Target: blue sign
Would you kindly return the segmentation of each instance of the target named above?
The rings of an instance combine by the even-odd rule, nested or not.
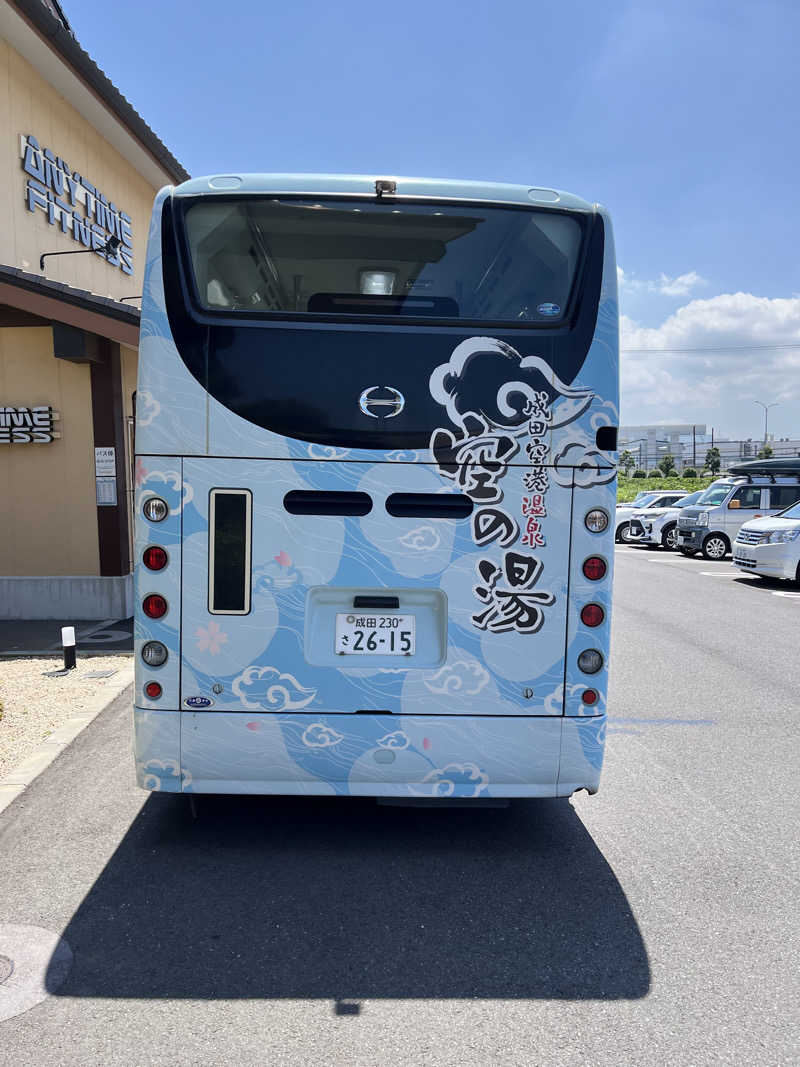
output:
[[[22,168],[29,177],[26,188],[26,202],[28,210],[33,213],[39,208],[46,213],[50,225],[58,224],[63,233],[69,233],[74,241],[96,252],[127,275],[134,274],[131,217],[120,209],[78,172],[73,172],[62,158],[54,155],[49,148],[41,149],[35,136],[27,135],[22,144]],[[102,252],[107,240],[113,234],[121,243],[115,252]]]
[[[556,316],[560,314],[561,310],[560,306],[555,303],[547,302],[538,305],[537,310],[539,314],[547,316]]]

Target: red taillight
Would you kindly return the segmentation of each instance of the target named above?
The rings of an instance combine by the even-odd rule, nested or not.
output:
[[[581,700],[584,705],[591,706],[597,702],[598,698],[598,693],[592,689],[586,689],[582,695]]]
[[[166,551],[161,546],[148,546],[143,553],[143,563],[149,570],[158,571],[162,569],[166,566],[168,559]]]
[[[587,604],[582,609],[580,614],[581,620],[587,627],[594,627],[598,626],[604,621],[605,613],[602,607],[598,604]]]
[[[144,690],[147,697],[152,700],[158,699],[162,693],[162,687],[158,682],[152,681],[145,685]]]
[[[150,594],[143,599],[143,609],[145,614],[149,617],[155,619],[163,617],[167,611],[167,603],[164,597],[158,594]]]
[[[602,579],[605,575],[607,570],[607,566],[604,560],[599,557],[593,556],[586,559],[583,564],[583,572],[586,578],[594,581]]]

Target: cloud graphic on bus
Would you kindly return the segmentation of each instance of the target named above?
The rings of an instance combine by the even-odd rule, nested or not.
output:
[[[144,501],[147,497],[156,495],[162,497],[168,505],[171,515],[178,515],[192,501],[194,493],[191,484],[183,483],[179,471],[162,471],[152,470],[148,473],[141,492],[140,503]]]
[[[308,443],[307,452],[310,458],[314,459],[329,460],[341,460],[350,454],[351,449],[330,445],[323,445],[316,443]]]
[[[192,778],[190,772],[181,770],[176,760],[165,760],[151,759],[139,765],[143,788],[155,791],[180,791],[182,785],[186,787],[191,786]]]
[[[430,677],[424,679],[424,684],[431,692],[439,694],[449,694],[474,695],[481,691],[490,682],[490,676],[487,670],[476,661],[459,660],[451,664],[447,664]]]
[[[320,748],[333,746],[339,743],[343,739],[343,735],[322,723],[313,723],[305,728],[302,737],[302,741],[306,746]]]
[[[275,711],[295,710],[310,705],[318,690],[304,687],[290,673],[281,673],[276,667],[262,667],[251,666],[235,679],[232,685],[232,690],[245,708]]]
[[[552,473],[554,481],[563,487],[589,488],[606,484],[613,480],[616,475],[615,467],[608,467],[608,456],[584,441],[574,441],[563,445],[555,455]]]
[[[442,768],[438,768],[428,773],[417,787],[411,787],[411,792],[418,796],[448,797],[455,796],[476,797],[489,786],[488,775],[472,763],[451,763]]]
[[[441,540],[439,533],[433,528],[429,526],[421,526],[408,532],[399,539],[400,543],[411,549],[419,551],[433,550],[439,547]]]
[[[555,428],[568,424],[580,416],[590,405],[594,394],[589,390],[571,387],[562,382],[548,363],[539,356],[523,356],[511,346],[494,338],[474,337],[463,341],[454,349],[448,362],[436,368],[430,377],[430,392],[434,399],[446,408],[450,421],[466,430],[464,417],[471,413],[481,416],[495,428],[517,428],[526,423],[535,400],[534,394],[545,392],[553,409],[551,426]]]
[[[138,427],[142,427],[149,426],[160,413],[161,409],[160,402],[154,398],[149,391],[138,389],[136,395],[136,420]]]
[[[410,743],[409,737],[402,731],[396,731],[383,736],[377,742],[379,747],[398,750],[408,748]]]

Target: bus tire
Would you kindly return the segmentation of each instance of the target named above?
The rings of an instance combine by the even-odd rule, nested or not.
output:
[[[670,550],[674,550],[678,547],[677,538],[677,525],[670,525],[663,530],[661,537],[661,544],[663,548]]]
[[[730,550],[730,546],[727,539],[724,535],[717,533],[708,534],[704,540],[701,550],[703,556],[706,560],[715,561],[723,560]]]

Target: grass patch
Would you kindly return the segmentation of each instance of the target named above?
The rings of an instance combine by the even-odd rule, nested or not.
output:
[[[626,477],[621,473],[618,479],[618,503],[632,501],[638,493],[650,490],[654,491],[680,489],[684,490],[687,495],[699,489],[704,489],[720,476],[690,479],[685,479],[680,477],[635,479]]]

